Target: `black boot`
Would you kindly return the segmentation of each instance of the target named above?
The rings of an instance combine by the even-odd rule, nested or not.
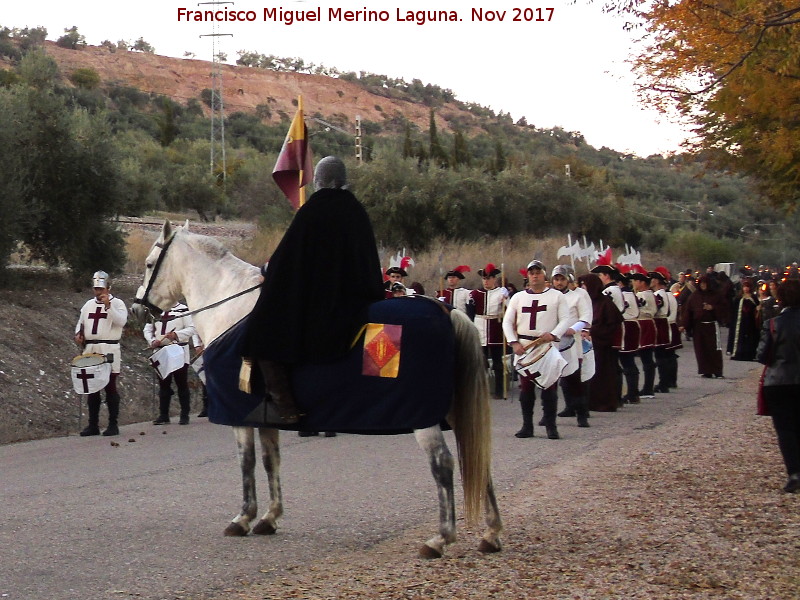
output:
[[[628,390],[627,393],[623,398],[623,402],[634,404],[640,403],[639,394],[639,373],[638,369],[627,369],[623,371]]]
[[[190,391],[188,387],[184,389],[179,389],[178,394],[180,409],[179,425],[185,425],[189,424],[190,420],[189,414],[191,406],[190,405]]]
[[[153,422],[154,425],[170,424],[170,418],[169,414],[172,391],[171,389],[162,389],[159,390],[159,415]]]
[[[274,422],[278,424],[294,424],[298,422],[300,417],[291,389],[286,366],[269,360],[259,359],[258,363],[271,401],[267,403],[272,406],[277,414],[269,415],[269,405],[267,408],[268,422]]]
[[[673,351],[672,355],[669,360],[668,367],[669,375],[667,383],[668,387],[673,388],[677,388],[678,364],[678,358],[677,354]]]
[[[586,396],[581,396],[575,400],[575,407],[578,427],[590,427],[588,419],[589,418],[588,399]]]
[[[106,400],[109,416],[107,429],[103,432],[102,436],[114,436],[119,435],[118,420],[119,416],[120,398],[118,393],[106,393]]]
[[[576,417],[575,400],[571,394],[567,393],[565,385],[562,385],[562,391],[564,396],[565,408],[561,412],[557,413],[557,416],[563,418]]]
[[[542,390],[542,397],[543,419],[545,424],[548,439],[560,439],[556,424],[557,398],[557,393],[554,389]]]
[[[527,391],[523,391],[520,395],[520,403],[523,423],[522,427],[514,436],[518,438],[529,438],[534,436],[533,429],[533,414],[535,399],[533,392]]]
[[[88,412],[88,425],[78,434],[83,437],[100,435],[99,424],[99,414],[101,402],[99,393],[88,394],[87,400]]]
[[[644,384],[642,389],[639,393],[639,398],[654,398],[654,386],[656,371],[655,366],[644,368]]]

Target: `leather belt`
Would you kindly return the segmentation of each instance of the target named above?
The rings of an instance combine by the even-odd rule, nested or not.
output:
[[[113,340],[93,339],[86,339],[85,342],[87,344],[120,344],[119,340]]]

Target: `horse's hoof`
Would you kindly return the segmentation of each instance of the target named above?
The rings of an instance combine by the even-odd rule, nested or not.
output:
[[[275,534],[277,530],[276,526],[272,524],[266,520],[261,520],[253,527],[252,532],[253,534],[264,535],[271,535]]]
[[[427,545],[422,545],[419,551],[420,558],[431,559],[437,559],[442,557],[442,553],[434,549]]]
[[[230,537],[243,537],[247,535],[247,530],[239,524],[232,521],[226,528],[223,535]]]
[[[499,542],[495,545],[484,539],[480,543],[478,547],[478,551],[485,554],[492,553],[496,553],[501,551],[501,546]]]

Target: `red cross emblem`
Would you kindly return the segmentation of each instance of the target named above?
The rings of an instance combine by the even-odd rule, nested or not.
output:
[[[88,382],[89,379],[95,378],[95,375],[87,373],[86,369],[82,368],[79,374],[76,375],[76,378],[80,379],[83,385],[84,393],[89,393]]]
[[[543,305],[539,306],[539,300],[533,300],[530,307],[524,307],[520,310],[524,313],[531,313],[529,329],[534,330],[536,329],[537,313],[540,312],[546,311],[548,305]]]
[[[105,312],[103,312],[103,308],[98,306],[94,313],[89,314],[87,318],[93,321],[91,334],[95,336],[98,332],[98,327],[100,319],[104,319],[108,318],[108,314]]]

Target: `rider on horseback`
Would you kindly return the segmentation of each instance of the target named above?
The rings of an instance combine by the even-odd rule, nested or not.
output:
[[[268,413],[267,422],[293,425],[301,418],[290,389],[289,367],[300,364],[328,362],[345,355],[365,318],[368,305],[384,297],[380,263],[373,230],[366,210],[347,188],[347,177],[344,163],[337,157],[326,157],[318,163],[314,176],[315,192],[297,212],[269,262],[259,299],[249,318],[241,354],[257,363],[265,382],[276,416]],[[307,276],[324,268],[327,282],[324,293],[309,288]]]

